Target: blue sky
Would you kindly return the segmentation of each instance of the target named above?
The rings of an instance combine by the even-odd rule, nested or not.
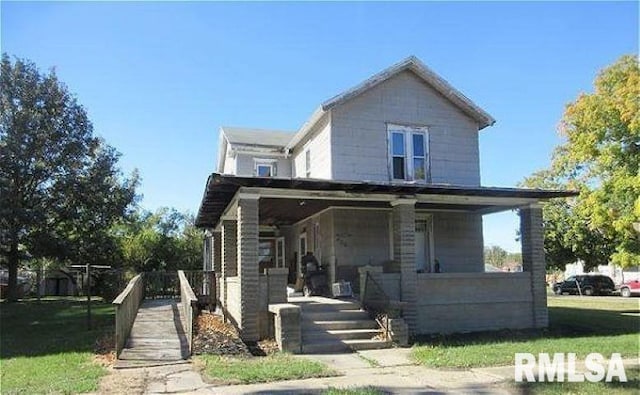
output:
[[[122,153],[121,165],[126,172],[138,167],[142,176],[143,207],[153,209],[165,205],[196,212],[207,175],[214,170],[219,125],[251,126],[296,131],[319,103],[413,53],[496,118],[497,124],[480,132],[482,183],[491,186],[513,186],[534,171],[548,165],[553,147],[560,142],[556,129],[565,105],[590,87],[598,71],[626,53],[638,53],[638,4],[634,2],[614,3],[506,3],[211,3],[207,2],[157,3],[102,2],[98,3],[1,3],[1,43],[3,52],[33,61],[44,70],[55,66],[58,74],[86,108],[97,132]],[[514,252],[520,249],[514,239],[518,219],[510,213],[485,217],[485,244],[498,244]]]

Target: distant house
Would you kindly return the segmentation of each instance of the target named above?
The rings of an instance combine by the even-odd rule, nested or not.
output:
[[[404,302],[403,316],[412,334],[515,328],[544,327],[548,325],[546,298],[541,201],[575,195],[571,192],[481,186],[478,134],[496,120],[415,57],[409,57],[321,104],[299,130],[290,132],[230,127],[221,127],[216,171],[208,178],[197,218],[197,226],[208,229],[205,269],[218,272],[221,306],[237,324],[244,338],[253,341],[266,334],[261,319],[270,303],[286,301],[285,289],[272,291],[269,273],[287,272],[290,283],[301,270],[300,258],[310,250],[328,271],[331,282],[349,281],[359,293],[360,275],[373,274],[390,298]],[[484,214],[520,209],[523,271],[518,273],[484,272],[482,221]]]

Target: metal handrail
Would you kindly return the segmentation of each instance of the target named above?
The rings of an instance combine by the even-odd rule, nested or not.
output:
[[[377,281],[367,271],[366,275],[364,295],[362,303],[364,308],[371,314],[380,327],[384,328],[385,339],[390,340],[389,327],[389,320],[390,316],[394,317],[400,313],[400,310],[391,303],[391,300]]]

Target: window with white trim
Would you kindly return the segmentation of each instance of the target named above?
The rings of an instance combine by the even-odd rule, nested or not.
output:
[[[389,170],[390,180],[401,180],[427,182],[429,178],[428,143],[427,127],[414,127],[388,124]]]
[[[272,177],[276,176],[276,160],[260,159],[254,159],[254,175],[260,177]]]

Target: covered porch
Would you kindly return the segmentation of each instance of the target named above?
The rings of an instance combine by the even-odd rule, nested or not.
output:
[[[547,321],[542,215],[538,201],[550,198],[572,196],[572,192],[438,185],[395,185],[317,180],[240,177],[214,174],[209,177],[196,225],[208,229],[204,270],[216,272],[218,280],[218,302],[227,317],[235,323],[245,340],[253,341],[270,335],[274,328],[268,306],[287,302],[286,285],[295,281],[300,269],[300,257],[311,250],[328,272],[330,281],[349,280],[357,293],[364,294],[362,277],[368,275],[375,279],[389,297],[402,301],[404,318],[411,334],[547,326]],[[524,273],[485,273],[483,260],[482,215],[519,208]]]

